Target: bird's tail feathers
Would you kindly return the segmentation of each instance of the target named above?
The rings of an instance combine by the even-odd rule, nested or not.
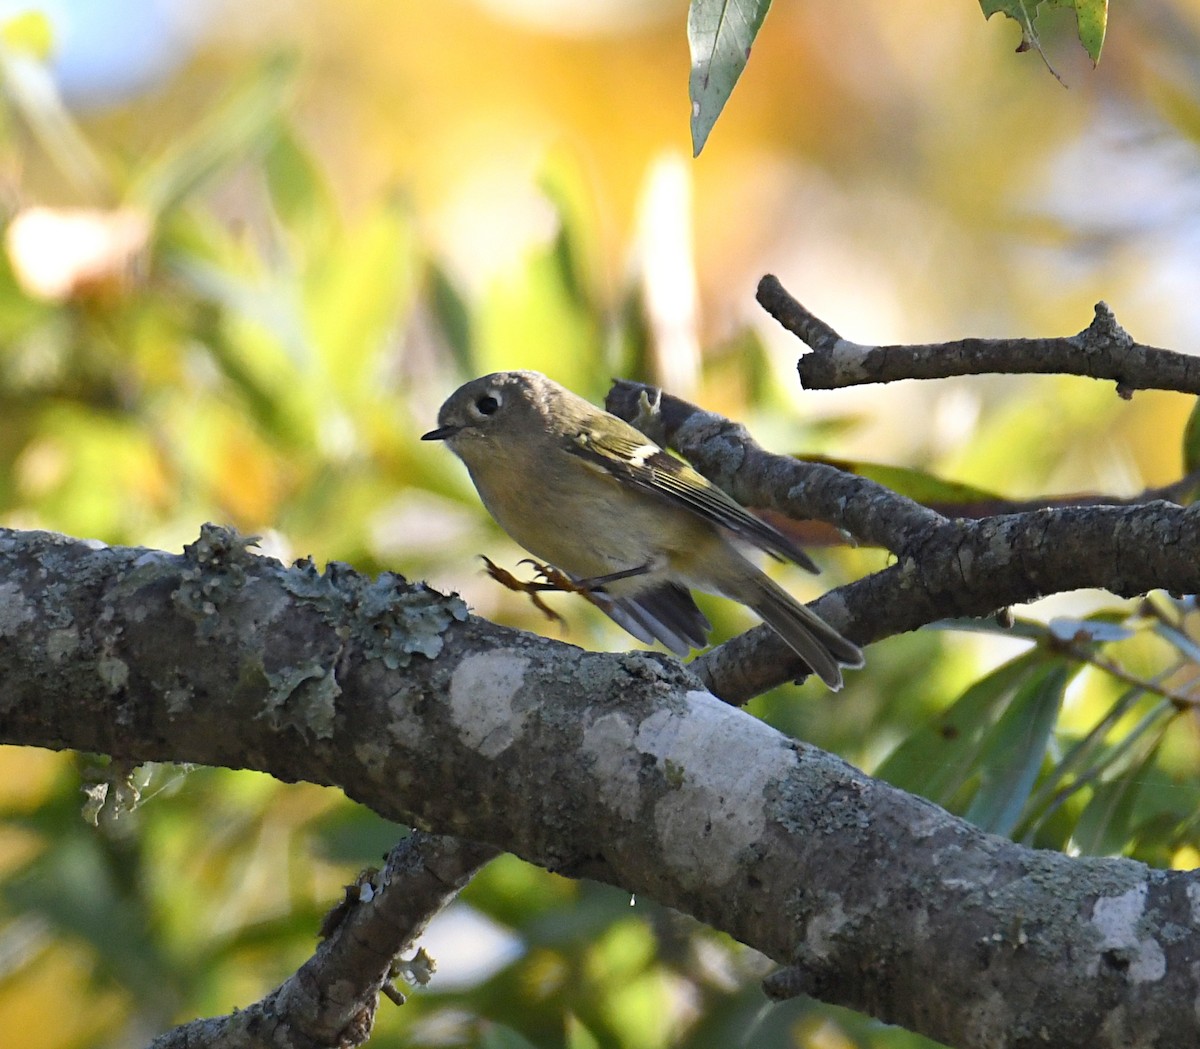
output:
[[[739,599],[763,619],[811,668],[831,690],[838,690],[843,686],[841,667],[859,667],[863,665],[863,654],[860,648],[845,638],[809,608],[799,602],[765,575],[760,575],[755,581],[754,592]]]

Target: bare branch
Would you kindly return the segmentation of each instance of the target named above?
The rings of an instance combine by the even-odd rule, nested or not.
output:
[[[371,873],[348,888],[346,897],[327,922],[327,935],[313,956],[290,978],[259,1002],[223,1017],[192,1021],[154,1039],[149,1049],[276,1049],[280,1045],[354,1047],[365,1043],[372,1029],[380,994],[388,991],[400,955],[411,949],[431,918],[451,901],[480,867],[497,854],[493,848],[415,831],[391,850],[384,871]]]
[[[1137,389],[1161,389],[1200,395],[1200,358],[1136,343],[1120,325],[1106,303],[1096,303],[1094,319],[1088,327],[1075,336],[1031,339],[989,339],[969,338],[945,343],[880,346],[861,345],[847,340],[792,297],[773,275],[765,275],[758,285],[757,300],[780,324],[810,346],[813,352],[801,356],[797,366],[804,389],[829,389],[910,379],[933,379],[959,375],[1059,373],[1116,381],[1118,394],[1128,399]]]

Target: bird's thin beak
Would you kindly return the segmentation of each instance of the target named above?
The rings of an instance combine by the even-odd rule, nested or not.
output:
[[[445,440],[455,435],[461,428],[457,426],[444,426],[428,432],[422,435],[420,439],[424,441],[433,440]]]

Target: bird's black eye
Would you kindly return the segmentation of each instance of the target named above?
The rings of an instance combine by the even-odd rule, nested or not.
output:
[[[495,396],[488,394],[478,399],[475,403],[475,407],[479,414],[486,416],[490,416],[496,412],[500,406],[500,401]]]

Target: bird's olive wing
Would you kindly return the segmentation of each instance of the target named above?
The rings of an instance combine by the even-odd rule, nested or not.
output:
[[[809,557],[787,537],[743,507],[687,464],[669,454],[636,431],[599,433],[594,428],[584,428],[574,435],[569,450],[617,479],[689,510],[702,518],[729,530],[739,537],[776,557],[789,560],[813,572],[819,571]]]

